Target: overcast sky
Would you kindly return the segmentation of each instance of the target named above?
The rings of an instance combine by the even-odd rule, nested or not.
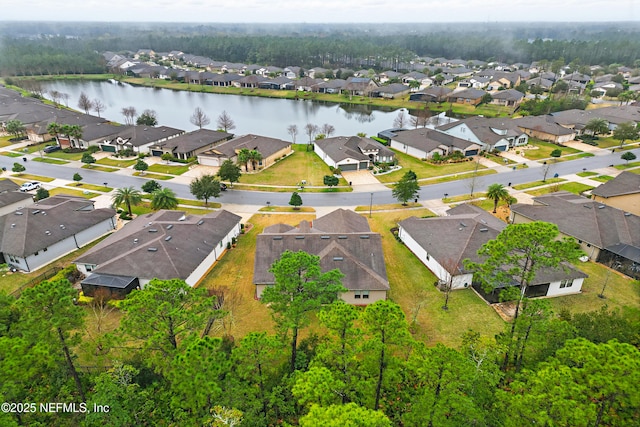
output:
[[[581,21],[594,22],[617,21],[640,21],[640,0],[402,0],[301,0],[295,1],[267,0],[9,0],[0,0],[0,20],[43,21],[187,22],[288,23],[311,22],[317,23],[372,22],[448,22]]]

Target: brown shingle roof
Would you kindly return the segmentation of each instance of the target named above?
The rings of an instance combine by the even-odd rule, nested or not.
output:
[[[274,284],[274,277],[268,270],[284,251],[303,251],[320,257],[321,271],[327,271],[337,268],[346,276],[341,281],[348,290],[389,290],[380,234],[371,232],[365,218],[351,211],[339,209],[310,223],[304,221],[296,228],[283,227],[279,230],[272,226],[266,229],[257,238],[253,281],[257,284]]]

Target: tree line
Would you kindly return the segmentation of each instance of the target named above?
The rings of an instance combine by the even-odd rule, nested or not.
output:
[[[400,63],[411,61],[417,56],[474,59],[489,61],[515,62],[550,61],[566,58],[570,61],[577,60],[585,64],[609,65],[613,63],[636,67],[640,56],[640,42],[632,30],[628,37],[622,37],[613,30],[601,31],[597,37],[591,35],[568,39],[544,39],[540,37],[530,40],[517,34],[512,37],[499,37],[488,31],[467,31],[458,33],[444,30],[440,32],[403,34],[365,34],[360,31],[328,33],[321,36],[314,34],[260,34],[256,35],[238,34],[168,34],[160,32],[134,32],[97,37],[92,34],[82,38],[51,37],[29,38],[4,37],[0,46],[0,75],[41,75],[98,73],[105,72],[104,60],[97,52],[112,51],[117,52],[136,51],[142,47],[161,52],[180,50],[187,53],[209,57],[215,60],[280,66],[373,68],[378,69],[398,68]]]

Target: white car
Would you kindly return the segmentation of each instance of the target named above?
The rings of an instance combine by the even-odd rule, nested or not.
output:
[[[41,185],[38,181],[34,181],[32,182],[27,182],[23,184],[20,188],[20,191],[25,192],[40,189]]]

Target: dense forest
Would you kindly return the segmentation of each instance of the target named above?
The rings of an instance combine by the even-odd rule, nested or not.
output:
[[[249,63],[265,65],[315,67],[393,68],[396,64],[413,60],[419,57],[440,57],[455,59],[529,63],[542,60],[551,61],[562,60],[566,63],[609,65],[615,63],[634,67],[640,59],[640,30],[630,25],[554,24],[525,25],[491,24],[469,24],[447,27],[442,24],[415,24],[403,26],[367,25],[255,25],[172,25],[149,24],[130,28],[116,24],[94,24],[28,25],[24,23],[3,23],[0,28],[3,38],[0,44],[0,75],[80,73],[93,73],[105,71],[99,52],[109,51],[120,52],[149,48],[161,52],[177,50],[222,61]]]

